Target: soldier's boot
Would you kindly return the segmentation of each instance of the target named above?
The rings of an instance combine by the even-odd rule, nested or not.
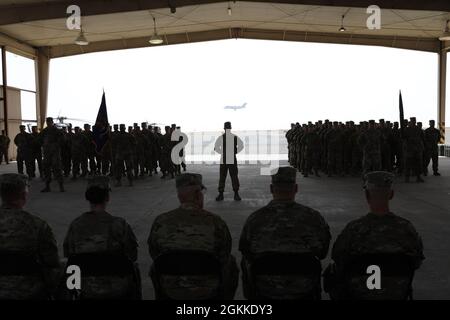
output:
[[[45,188],[41,190],[42,193],[46,193],[51,191],[50,188],[50,183],[46,182]]]
[[[175,177],[173,172],[171,172],[171,178],[174,179]]]
[[[309,175],[308,171],[305,171],[303,174],[303,175],[306,179]]]
[[[237,201],[241,201],[242,200],[238,192],[239,191],[235,191],[234,196],[234,200]]]
[[[319,173],[317,169],[313,170],[315,171],[315,175],[316,177],[320,177]]]
[[[421,177],[422,176],[418,175],[416,181],[416,182],[421,183],[425,182],[424,181]]]
[[[441,176],[441,174],[437,171],[436,171],[432,174],[435,176]]]
[[[219,192],[219,194],[216,198],[216,201],[223,201],[224,199],[224,197],[223,192]]]
[[[59,182],[59,186],[60,192],[65,192],[65,191],[64,187],[63,182]]]

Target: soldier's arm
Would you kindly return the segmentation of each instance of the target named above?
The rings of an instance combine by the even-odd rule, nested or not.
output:
[[[128,223],[124,222],[125,226],[124,242],[125,248],[124,248],[127,255],[132,261],[136,261],[138,253],[137,254],[138,243],[135,235],[131,227]]]
[[[242,140],[242,138],[241,140],[238,136],[237,139],[237,153],[240,153],[244,148],[244,144]]]
[[[157,238],[157,233],[160,226],[158,219],[159,218],[156,218],[151,228],[151,230],[147,241],[148,245],[148,248],[150,256],[154,259],[159,255],[160,251],[158,247]]]
[[[223,260],[225,262],[228,258],[231,253],[232,244],[232,240],[230,232],[225,222],[220,218],[217,219],[216,228],[218,229],[218,233],[216,234],[220,235],[220,238],[215,240],[222,244],[219,254],[220,256]]]
[[[60,265],[57,245],[52,231],[50,227],[47,223],[43,222],[43,224],[39,232],[39,248],[38,246],[39,257],[42,262],[44,266],[51,268],[58,268]]]
[[[327,255],[331,238],[331,235],[329,227],[327,223],[323,217],[319,215],[319,220],[320,230],[318,235],[319,237],[319,246],[317,249],[317,256],[320,260],[324,259]]]
[[[348,252],[350,242],[351,240],[351,235],[349,226],[346,226],[339,236],[337,238],[333,246],[332,250],[332,254],[331,256],[334,261],[339,265],[344,265],[349,255],[349,250]]]
[[[223,146],[222,140],[222,136],[221,136],[217,138],[215,143],[214,150],[217,153],[221,154],[222,152],[222,144]]]
[[[414,227],[410,222],[408,226],[408,227],[411,234],[414,242],[413,245],[413,260],[414,266],[417,270],[419,268],[425,258],[424,254],[423,253],[423,244],[422,240],[420,236]]]

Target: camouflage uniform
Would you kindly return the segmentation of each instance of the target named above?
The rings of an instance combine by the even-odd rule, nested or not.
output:
[[[2,162],[4,157],[6,164],[10,163],[9,162],[8,155],[8,149],[10,144],[10,140],[9,137],[4,134],[0,135],[0,165]]]
[[[418,177],[418,180],[420,180],[420,176],[423,170],[423,156],[424,148],[423,133],[421,129],[416,125],[411,124],[411,125],[404,129],[404,136],[403,136],[406,154],[405,161],[405,176],[407,180],[411,174]]]
[[[130,134],[124,131],[120,131],[114,138],[115,150],[115,158],[116,178],[119,183],[124,174],[124,170],[126,170],[126,174],[128,179],[130,183],[132,183],[133,177],[133,167],[134,169],[133,160],[133,150],[136,143],[134,137]],[[124,130],[124,126],[121,125],[121,129]]]
[[[47,185],[49,185],[52,179],[52,171],[55,178],[61,186],[63,182],[63,178],[61,170],[61,145],[63,137],[61,131],[55,126],[50,126],[43,129],[39,135],[40,142],[42,140],[43,152],[43,163],[45,180]]]
[[[202,209],[194,204],[188,203],[182,203],[179,208],[173,210],[160,215],[154,220],[148,240],[149,252],[153,260],[154,260],[162,254],[175,250],[196,250],[208,252],[214,255],[220,262],[223,268],[225,299],[233,299],[238,282],[238,271],[235,258],[231,255],[232,239],[228,228],[226,224],[219,216]],[[187,180],[194,176],[198,183],[203,187],[200,175],[192,174],[181,174],[177,179],[177,188],[189,182]],[[150,275],[154,277],[153,268]]]
[[[33,138],[29,133],[25,132],[20,132],[22,133],[17,134],[15,138],[14,137],[14,142],[17,147],[17,166],[19,175],[24,173],[24,168],[23,166],[25,162],[27,175],[31,178],[34,176],[34,167],[32,163],[32,147],[33,141],[32,143]]]
[[[81,169],[81,175],[84,176],[87,174],[87,156],[86,156],[88,145],[89,147],[89,142],[84,134],[80,130],[80,128],[76,127],[75,132],[71,137],[71,144],[72,166],[72,175],[75,180],[80,174],[80,167]]]
[[[323,218],[320,213],[310,208],[297,203],[294,201],[281,201],[273,200],[266,206],[256,211],[249,216],[242,231],[239,244],[239,249],[243,254],[242,266],[244,277],[248,274],[249,266],[253,258],[261,254],[269,252],[286,253],[311,253],[319,259],[324,259],[327,254],[331,237],[328,225]],[[277,275],[270,277],[265,281],[278,283],[281,288],[286,284],[292,286],[292,282],[296,283],[304,289],[314,284],[304,279],[298,279],[294,276],[284,276]],[[295,183],[295,168],[280,168],[277,174],[272,177],[272,183]],[[280,291],[281,297],[289,297],[289,289]],[[248,294],[248,283],[244,280],[244,295]]]
[[[362,149],[363,153],[363,162],[362,166],[364,174],[370,171],[374,171],[381,170],[382,163],[381,162],[381,134],[377,129],[373,128],[369,128],[361,134],[358,142]]]
[[[35,258],[43,268],[44,280],[28,276],[0,276],[0,298],[13,300],[22,299],[46,299],[56,288],[58,282],[57,278],[60,266],[56,241],[49,225],[43,220],[23,210],[11,208],[7,204],[3,204],[0,208],[0,251],[5,252],[20,252]],[[0,177],[2,186],[10,184],[25,183],[26,177],[13,174],[5,174]]]
[[[302,139],[301,143],[304,147],[304,175],[307,176],[313,169],[317,177],[319,176],[318,171],[320,167],[320,158],[321,148],[320,137],[315,130],[311,128],[310,131],[305,134]]]
[[[424,171],[427,172],[430,161],[432,160],[432,165],[433,173],[436,174],[438,173],[438,144],[440,140],[441,136],[440,132],[438,129],[430,127],[424,131],[425,141],[425,160],[424,167],[425,167]]]
[[[37,164],[40,176],[43,177],[42,155],[42,151],[39,139],[39,134],[36,129],[36,131],[31,133],[31,134],[33,138],[32,143],[32,154],[33,172],[37,171],[36,170],[36,162],[38,163]]]

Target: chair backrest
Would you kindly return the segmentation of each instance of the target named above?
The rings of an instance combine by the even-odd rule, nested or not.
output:
[[[249,281],[246,286],[249,288],[248,299],[311,299],[316,300],[320,299],[321,285],[320,287],[321,273],[321,263],[312,253],[291,253],[269,252],[260,255],[250,260],[248,274],[245,281]]]
[[[221,277],[221,266],[220,262],[216,256],[209,252],[194,250],[174,250],[160,255],[154,262],[155,269],[158,274],[175,275],[181,275],[185,276],[194,275],[215,275]]]
[[[153,265],[156,277],[151,277],[154,284],[156,297],[163,300],[177,300],[181,299],[200,300],[223,299],[224,292],[222,272],[222,267],[220,262],[216,256],[209,252],[193,250],[174,250],[163,254],[156,258]]]
[[[252,267],[251,271],[253,275],[299,275],[318,276],[320,279],[321,271],[321,265],[319,260],[315,256],[310,253],[291,253],[269,252],[261,254],[254,258],[251,262]]]
[[[343,268],[345,285],[348,298],[357,299],[361,298],[368,299],[376,299],[392,297],[394,299],[407,299],[411,297],[412,291],[412,283],[415,271],[414,265],[411,257],[403,254],[387,253],[380,253],[378,254],[368,254],[351,257]],[[380,277],[382,290],[371,290],[367,287],[366,282],[371,273],[368,273],[368,266],[377,266],[380,270]]]
[[[42,265],[37,261],[36,257],[31,254],[22,252],[6,251],[0,251],[0,275],[5,276],[37,276],[42,277]]]
[[[97,252],[93,253],[83,253],[74,255],[68,258],[67,266],[76,265],[80,268],[82,277],[92,276],[90,277],[101,276],[126,276],[134,274],[134,266],[132,261],[128,257],[123,254],[104,252]]]

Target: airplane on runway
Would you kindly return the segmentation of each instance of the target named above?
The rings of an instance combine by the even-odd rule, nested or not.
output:
[[[231,109],[235,111],[237,110],[246,108],[247,103],[245,103],[241,106],[225,106],[224,109]]]

